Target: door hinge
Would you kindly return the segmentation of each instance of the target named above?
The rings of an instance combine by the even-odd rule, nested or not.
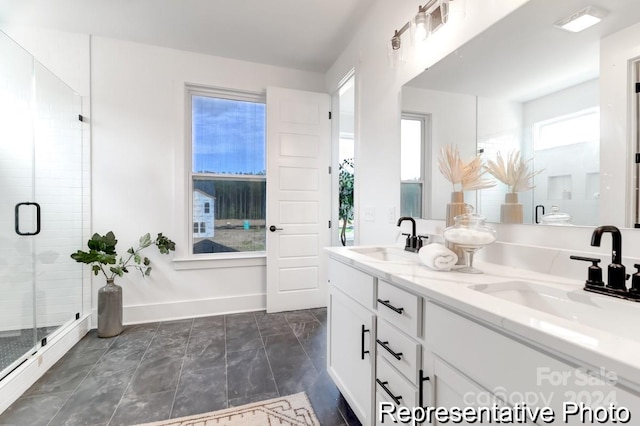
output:
[[[636,164],[640,164],[640,153],[636,153],[635,156],[635,162]]]
[[[332,113],[330,110],[328,113],[328,118],[331,119],[332,119]]]
[[[84,121],[84,117],[80,114],[78,115],[78,119],[81,123],[82,122]]]
[[[331,220],[329,220],[328,223],[328,228],[331,228]]]
[[[332,172],[332,167],[330,166],[328,166],[328,173],[331,174]]]
[[[635,93],[640,93],[640,82],[637,82],[635,85]]]

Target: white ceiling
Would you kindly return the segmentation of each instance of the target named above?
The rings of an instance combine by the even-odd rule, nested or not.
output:
[[[129,0],[0,0],[0,24],[36,26],[56,30],[89,34],[162,46],[242,60],[310,71],[325,72],[334,62],[353,36],[357,23],[364,15],[373,0]]]
[[[486,97],[524,102],[597,77],[599,73],[599,39],[640,21],[640,0],[532,0],[411,81],[408,85],[436,90],[469,94]],[[589,5],[596,6],[610,13],[598,24],[580,33],[570,33],[554,27],[554,23]]]

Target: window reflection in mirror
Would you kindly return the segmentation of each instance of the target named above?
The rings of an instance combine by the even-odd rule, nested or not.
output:
[[[407,217],[423,217],[424,203],[429,197],[425,183],[425,162],[426,164],[425,155],[428,137],[429,125],[430,116],[406,113],[402,115],[401,124],[401,209],[400,216]]]

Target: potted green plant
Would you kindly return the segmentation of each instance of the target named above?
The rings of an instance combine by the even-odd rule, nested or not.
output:
[[[145,277],[150,275],[152,269],[148,258],[141,255],[141,251],[153,245],[157,247],[161,254],[168,254],[175,249],[175,243],[160,232],[154,241],[148,233],[140,237],[137,248],[131,247],[127,250],[127,257],[118,256],[116,249],[117,240],[113,232],[110,231],[103,236],[95,232],[87,244],[89,251],[79,250],[70,257],[78,262],[91,265],[94,275],[103,274],[106,279],[106,285],[98,290],[98,337],[112,337],[121,333],[123,329],[122,316],[122,288],[114,283],[116,276],[122,277],[132,269],[136,269]]]

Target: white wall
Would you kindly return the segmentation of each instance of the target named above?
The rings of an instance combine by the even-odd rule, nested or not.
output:
[[[400,92],[402,85],[516,8],[528,0],[503,1],[493,0],[466,0],[466,17],[455,16],[463,2],[450,2],[453,15],[449,22],[429,38],[421,48],[415,51],[408,49],[405,63],[394,69],[389,68],[387,60],[387,50],[393,32],[416,14],[416,2],[409,0],[393,1],[377,1],[371,5],[351,43],[325,76],[330,93],[337,88],[339,81],[354,67],[356,71],[356,186],[355,191],[356,227],[359,231],[359,243],[364,244],[387,243],[394,241],[398,232],[395,222],[389,218],[390,211],[400,212],[400,155],[399,144],[400,122]],[[374,212],[374,220],[364,221],[361,213],[367,209]],[[402,44],[410,46],[409,37],[405,34]]]
[[[263,258],[250,262],[222,262],[227,267],[216,267],[222,263],[177,262],[189,252],[187,235],[191,230],[191,220],[186,217],[188,197],[185,165],[191,160],[185,157],[185,83],[249,91],[264,92],[267,85],[314,91],[325,91],[322,74],[299,71],[93,36],[91,65],[93,124],[93,230],[102,233],[113,230],[123,247],[134,244],[144,232],[162,232],[176,241],[177,246],[174,261],[151,248],[145,253],[151,258],[154,268],[150,278],[143,280],[134,273],[116,280],[124,287],[125,322],[137,322],[247,310],[263,309],[265,305],[265,263]],[[94,293],[104,280],[98,276],[94,281]]]

